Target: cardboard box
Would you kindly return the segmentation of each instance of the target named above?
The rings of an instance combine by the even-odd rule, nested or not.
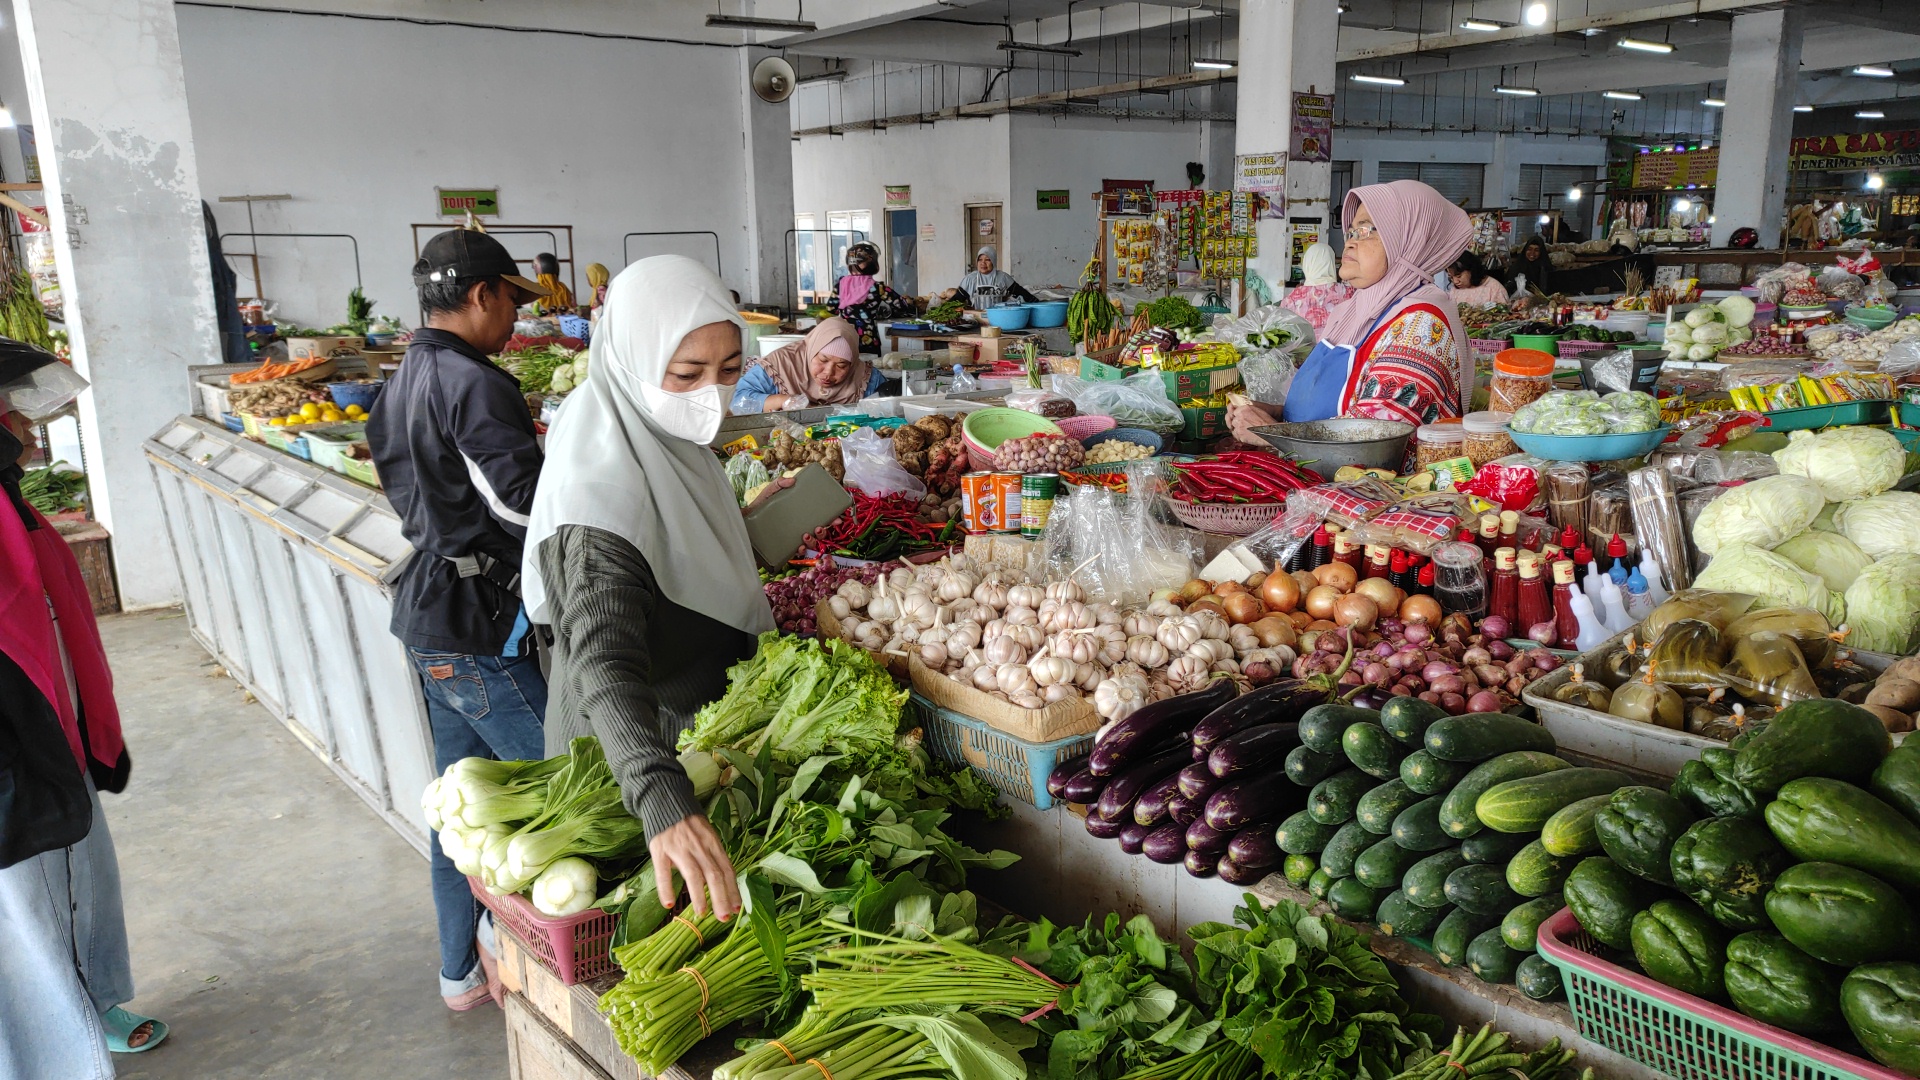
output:
[[[1012,336],[1004,334],[998,337],[968,336],[960,336],[955,339],[956,344],[971,346],[975,349],[974,365],[989,366],[998,363],[1003,357],[1004,346],[1026,340],[1026,335]]]
[[[1225,418],[1226,409],[1221,407],[1193,408],[1189,407],[1181,410],[1186,422],[1179,437],[1183,441],[1190,441],[1210,439],[1225,433],[1227,429]]]
[[[324,358],[345,355],[361,356],[365,345],[365,338],[361,336],[320,336],[316,337],[296,337],[288,339],[289,359]]]
[[[1037,710],[1021,708],[925,666],[916,654],[909,657],[910,680],[914,689],[934,704],[980,721],[1001,732],[1029,742],[1042,743],[1096,732],[1102,722],[1088,699],[1076,697],[1056,702]]]

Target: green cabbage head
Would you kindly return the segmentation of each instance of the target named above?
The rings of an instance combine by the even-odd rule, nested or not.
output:
[[[1846,537],[1837,533],[1809,529],[1774,548],[1774,553],[1790,560],[1802,568],[1821,577],[1830,590],[1836,593],[1844,593],[1854,582],[1862,570],[1873,563],[1873,559]]]
[[[1846,644],[1866,649],[1906,656],[1920,646],[1920,554],[1894,553],[1861,571],[1845,595],[1850,634]]]
[[[1712,556],[1730,544],[1747,544],[1769,550],[1806,530],[1827,502],[1818,485],[1803,476],[1779,475],[1763,478],[1732,488],[1706,506],[1695,521],[1692,533],[1697,549]]]
[[[1726,545],[1716,552],[1705,570],[1695,578],[1694,588],[1756,595],[1754,609],[1778,607],[1808,607],[1820,612],[1836,625],[1844,621],[1845,610],[1844,597],[1832,592],[1821,577],[1807,571],[1783,556],[1750,544],[1736,542]]]
[[[1905,472],[1906,452],[1899,440],[1885,431],[1868,427],[1837,427],[1822,432],[1792,431],[1789,445],[1772,455],[1781,473],[1807,477],[1817,483],[1829,501],[1842,502],[1870,497],[1890,489]]]
[[[1897,553],[1920,554],[1920,493],[1890,491],[1872,497],[1845,504],[1833,516],[1837,528],[1867,554],[1878,559]]]

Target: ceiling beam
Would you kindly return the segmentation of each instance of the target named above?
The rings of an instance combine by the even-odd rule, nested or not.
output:
[[[1757,3],[1752,0],[1683,0],[1646,6],[1608,14],[1561,18],[1541,27],[1517,26],[1490,32],[1454,33],[1414,38],[1396,43],[1340,51],[1336,59],[1341,63],[1392,58],[1450,49],[1461,50],[1558,34],[1576,33],[1589,29],[1620,28],[1652,22],[1720,13],[1756,11],[1783,7],[1789,0],[1773,0]]]
[[[1798,7],[1823,20],[1892,33],[1911,34],[1915,28],[1915,22],[1910,11],[1905,17],[1897,17],[1886,10],[1886,5],[1868,0],[1800,0]]]

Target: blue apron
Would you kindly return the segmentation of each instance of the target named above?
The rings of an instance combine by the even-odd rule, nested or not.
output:
[[[1331,344],[1321,340],[1301,364],[1288,390],[1281,417],[1284,422],[1305,422],[1329,419],[1339,415],[1341,400],[1355,360],[1356,347]],[[1383,311],[1359,338],[1362,343],[1373,333],[1387,313]]]

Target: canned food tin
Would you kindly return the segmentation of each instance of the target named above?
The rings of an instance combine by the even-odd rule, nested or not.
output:
[[[973,472],[962,475],[961,492],[964,525],[969,533],[985,533],[998,530],[1000,521],[999,500],[994,490],[993,474],[986,472]]]
[[[994,531],[1009,533],[1021,532],[1022,510],[1022,474],[1015,472],[997,472],[992,474],[993,489],[998,502],[999,522]]]
[[[1026,474],[1022,479],[1021,504],[1021,535],[1027,538],[1037,538],[1042,534],[1049,518],[1057,494],[1059,475],[1054,473]]]

